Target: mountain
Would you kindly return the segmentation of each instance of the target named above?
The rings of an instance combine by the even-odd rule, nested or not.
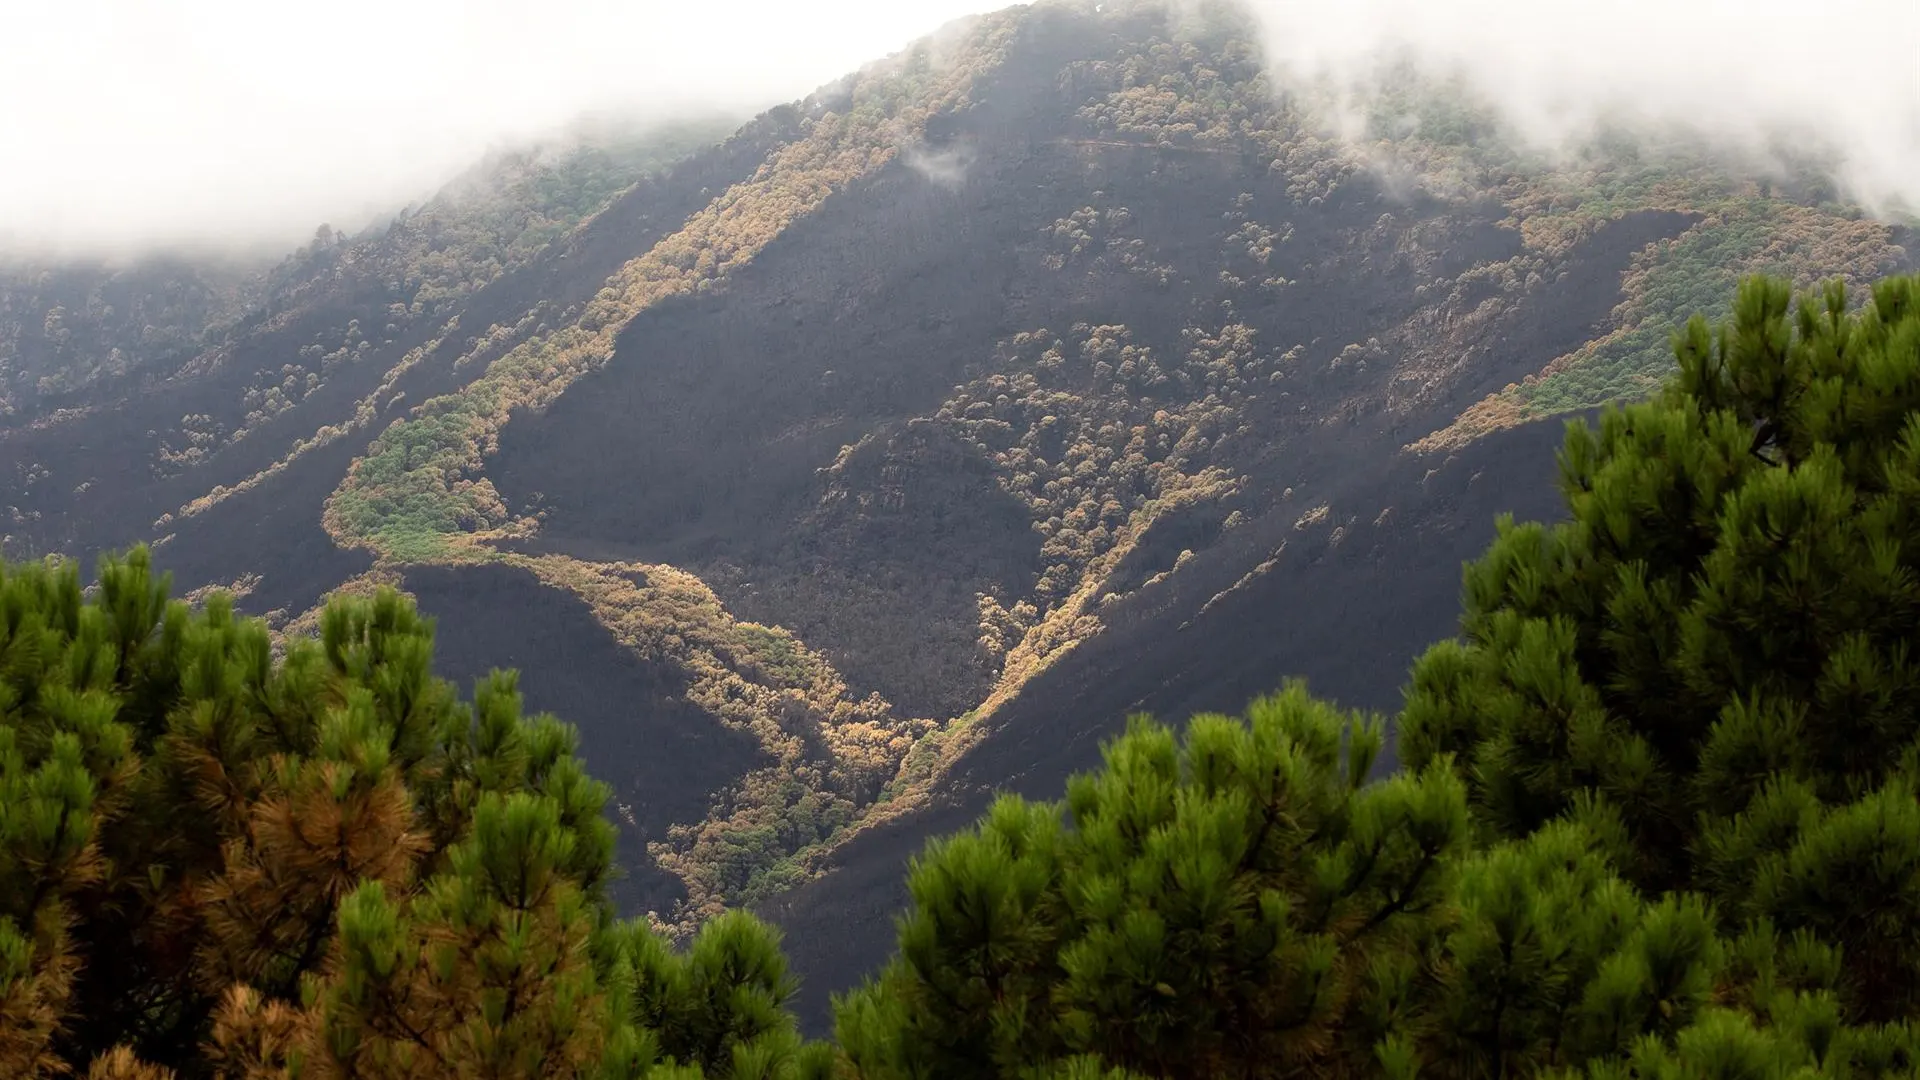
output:
[[[327,230],[278,265],[17,266],[0,274],[0,526],[8,555],[94,555],[145,540],[186,592],[225,587],[282,633],[310,628],[323,596],[397,583],[436,619],[443,673],[466,684],[495,666],[520,666],[526,702],[578,725],[586,759],[616,790],[627,907],[685,927],[727,905],[753,905],[786,927],[811,1016],[887,951],[904,861],[930,836],[971,820],[995,789],[1053,794],[1132,713],[1233,709],[1292,675],[1352,706],[1390,707],[1414,650],[1453,631],[1461,561],[1485,547],[1497,514],[1556,515],[1550,452],[1564,417],[1643,390],[1667,368],[1672,325],[1721,304],[1743,272],[1864,279],[1913,266],[1911,231],[1846,206],[1810,168],[1752,175],[1685,146],[1617,140],[1585,157],[1549,162],[1512,145],[1491,110],[1411,72],[1391,73],[1358,135],[1338,135],[1309,89],[1282,91],[1243,15],[1150,3],[1046,2],[956,24],[909,50],[725,134],[701,124],[485,163],[435,200],[352,237]]]

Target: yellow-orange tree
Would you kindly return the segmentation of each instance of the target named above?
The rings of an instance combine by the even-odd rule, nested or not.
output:
[[[84,593],[76,569],[38,564],[0,569],[0,1075],[158,1077],[642,1076],[703,1068],[708,1076],[818,1076],[827,1051],[803,1045],[781,1005],[792,989],[772,932],[741,915],[712,923],[684,955],[612,914],[602,888],[611,868],[612,830],[601,815],[606,792],[574,758],[574,732],[548,716],[522,717],[513,675],[494,673],[468,705],[430,672],[431,626],[394,592],[329,605],[317,640],[297,640],[278,662],[266,629],[217,596],[200,612],[169,600],[143,549],[103,564],[96,591]]]

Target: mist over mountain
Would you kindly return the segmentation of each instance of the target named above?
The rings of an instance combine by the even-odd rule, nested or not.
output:
[[[1879,0],[1844,0],[1823,6],[1812,24],[1803,8],[1781,2],[1731,3],[1712,0],[1585,5],[1572,3],[1527,4],[1503,0],[1369,0],[1331,5],[1282,0],[1250,0],[1266,29],[1262,42],[1271,62],[1328,85],[1351,123],[1376,92],[1383,64],[1411,63],[1492,105],[1510,135],[1539,150],[1564,156],[1594,149],[1595,140],[1694,141],[1742,156],[1759,169],[1810,162],[1830,171],[1850,195],[1882,211],[1914,213],[1920,200],[1920,76],[1912,62],[1913,43],[1920,39],[1920,9]]]
[[[1001,7],[995,0],[830,0],[804,5],[745,0],[714,4],[636,4],[599,0],[377,3],[367,0],[260,8],[227,0],[185,0],[159,5],[109,0],[53,6],[12,5],[0,22],[0,143],[23,168],[0,169],[0,251],[122,256],[160,250],[280,252],[324,222],[352,231],[430,193],[488,147],[546,140],[587,115],[640,126],[718,113],[739,117],[799,96],[954,19]],[[1216,8],[1243,6],[1264,24],[1259,40],[1282,85],[1314,80],[1340,104],[1331,117],[1352,124],[1378,94],[1384,65],[1407,61],[1488,101],[1513,135],[1545,151],[1575,152],[1606,125],[1635,136],[1702,138],[1767,162],[1788,147],[1833,171],[1850,195],[1889,212],[1920,205],[1920,83],[1910,51],[1920,34],[1920,11],[1897,0],[1835,0],[1811,25],[1796,5],[1638,0],[1611,5],[1529,4],[1513,0],[1373,0],[1333,5],[1292,0],[1186,0],[1172,9],[1170,32]]]
[[[740,118],[801,95],[986,4],[964,0],[834,0],[806,5],[748,0],[709,5],[570,0],[533,4],[512,0],[307,3],[267,7],[230,0],[82,0],[65,5],[9,5],[0,21],[0,143],[23,168],[0,169],[0,248],[89,255],[171,249],[290,248],[323,222],[353,230],[429,194],[489,147],[548,139],[583,117],[602,115],[639,126],[720,113]]]
[[[1751,5],[1273,4],[1058,0],[976,14],[880,57],[971,5],[638,6],[576,2],[551,7],[371,4],[294,12],[100,5],[1,35],[0,101],[39,73],[48,106],[0,116],[0,142],[49,165],[0,173],[0,230],[20,245],[0,265],[0,553],[86,559],[144,541],[189,597],[224,591],[281,637],[313,632],[325,597],[399,587],[436,619],[440,673],[467,687],[494,667],[519,666],[527,705],[577,724],[587,765],[613,787],[624,908],[684,932],[725,908],[754,907],[786,925],[812,1011],[885,955],[905,858],[1006,790],[1052,796],[1133,713],[1234,709],[1293,675],[1349,706],[1392,708],[1415,650],[1454,631],[1462,561],[1486,547],[1496,514],[1557,515],[1550,456],[1565,418],[1646,394],[1672,367],[1671,330],[1697,312],[1717,316],[1743,273],[1861,282],[1914,265],[1915,108],[1911,4],[1855,5],[1830,23],[1847,48],[1820,48],[1803,22]],[[168,26],[174,53],[134,44]]]

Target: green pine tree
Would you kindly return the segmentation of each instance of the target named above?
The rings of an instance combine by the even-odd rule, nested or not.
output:
[[[673,1072],[745,1080],[800,1080],[828,1075],[831,1049],[801,1040],[784,1006],[793,989],[772,932],[744,915],[728,916],[679,954],[641,925],[616,921],[606,896],[615,832],[603,813],[608,790],[585,773],[572,729],[547,716],[524,717],[514,676],[500,672],[481,682],[470,707],[431,673],[432,625],[394,591],[329,604],[316,639],[291,641],[281,662],[263,623],[238,617],[219,594],[197,611],[167,597],[168,583],[142,549],[103,563],[96,589],[84,590],[72,565],[0,566],[0,1075],[36,1078],[84,1073],[106,1080],[355,1078],[441,1076],[638,1078]]]
[[[1382,729],[1314,701],[1298,685],[1252,706],[1244,722],[1214,715],[1195,719],[1181,741],[1165,728],[1140,722],[1106,750],[1106,769],[1073,782],[1064,806],[1002,799],[978,830],[932,846],[909,877],[914,906],[900,928],[900,956],[875,983],[838,1003],[838,1026],[844,1050],[861,1077],[1010,1077],[1041,1066],[1081,1076],[1098,1065],[1067,1060],[1092,1053],[1107,1066],[1159,1077],[1353,1075],[1374,1053],[1365,1015],[1394,960],[1433,935],[1468,835],[1464,789],[1444,765],[1370,786],[1364,780],[1383,743]]]
[[[1714,330],[1697,316],[1675,340],[1680,371],[1657,401],[1606,412],[1597,430],[1571,424],[1561,462],[1570,520],[1554,526],[1503,523],[1498,541],[1467,573],[1462,641],[1439,644],[1417,664],[1402,725],[1402,751],[1415,768],[1456,755],[1488,836],[1522,837],[1594,800],[1617,814],[1631,836],[1620,871],[1646,889],[1701,891],[1729,929],[1765,918],[1782,933],[1806,932],[1843,951],[1846,1015],[1875,1021],[1908,1017],[1920,1006],[1920,811],[1913,799],[1920,748],[1920,510],[1920,277],[1884,280],[1858,311],[1837,283],[1793,303],[1787,283],[1758,277],[1741,284],[1730,322]]]

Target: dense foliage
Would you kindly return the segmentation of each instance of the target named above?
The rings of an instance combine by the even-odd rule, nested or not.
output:
[[[1731,916],[1771,920],[1783,932],[1808,932],[1848,951],[1843,995],[1853,1008],[1884,1016],[1906,1015],[1916,1003],[1920,814],[1914,805],[1917,670],[1910,649],[1920,622],[1915,492],[1920,490],[1920,281],[1905,277],[1880,283],[1863,315],[1850,314],[1845,291],[1835,285],[1793,307],[1784,283],[1758,278],[1742,284],[1732,323],[1715,333],[1696,318],[1677,341],[1680,370],[1659,401],[1607,413],[1597,431],[1576,426],[1563,454],[1563,483],[1573,518],[1560,526],[1509,526],[1467,579],[1464,642],[1439,645],[1417,666],[1403,726],[1403,749],[1414,764],[1453,754],[1465,765],[1490,835],[1520,837],[1569,812],[1575,797],[1592,792],[1617,812],[1634,845],[1621,870],[1647,887],[1699,889]]]
[[[498,673],[480,684],[470,706],[429,673],[431,629],[396,593],[336,602],[323,615],[318,638],[295,641],[280,662],[264,625],[235,617],[223,596],[195,612],[167,595],[139,549],[105,566],[90,596],[72,566],[7,568],[0,590],[0,1074],[27,1078],[90,1069],[94,1077],[221,1076],[678,1076],[693,1068],[718,1076],[821,1076],[826,1050],[802,1045],[781,1005],[792,989],[771,931],[739,914],[712,920],[681,955],[642,925],[616,921],[604,896],[614,833],[602,814],[605,791],[573,757],[574,732],[548,716],[522,717],[514,677]]]
[[[803,1042],[782,1006],[792,989],[772,931],[739,912],[710,920],[683,950],[609,910],[612,831],[566,725],[522,714],[512,675],[484,679],[469,704],[430,674],[432,628],[396,593],[337,600],[286,650],[217,594],[198,609],[170,600],[144,549],[107,564],[89,589],[72,566],[33,564],[0,571],[0,1071],[18,1076],[166,1077],[613,1076],[1102,1077],[1860,1077],[1920,1071],[1920,667],[1911,654],[1920,596],[1920,276],[1883,280],[1862,305],[1837,284],[1794,301],[1784,281],[1746,280],[1726,326],[1697,319],[1673,339],[1680,370],[1657,399],[1571,425],[1561,463],[1569,521],[1512,526],[1467,573],[1462,634],[1419,660],[1399,724],[1402,771],[1370,785],[1385,727],[1288,689],[1236,718],[1200,716],[1182,734],[1139,720],[1057,804],[1003,799],[975,830],[934,844],[914,865],[896,959],[838,1006],[838,1047]]]

